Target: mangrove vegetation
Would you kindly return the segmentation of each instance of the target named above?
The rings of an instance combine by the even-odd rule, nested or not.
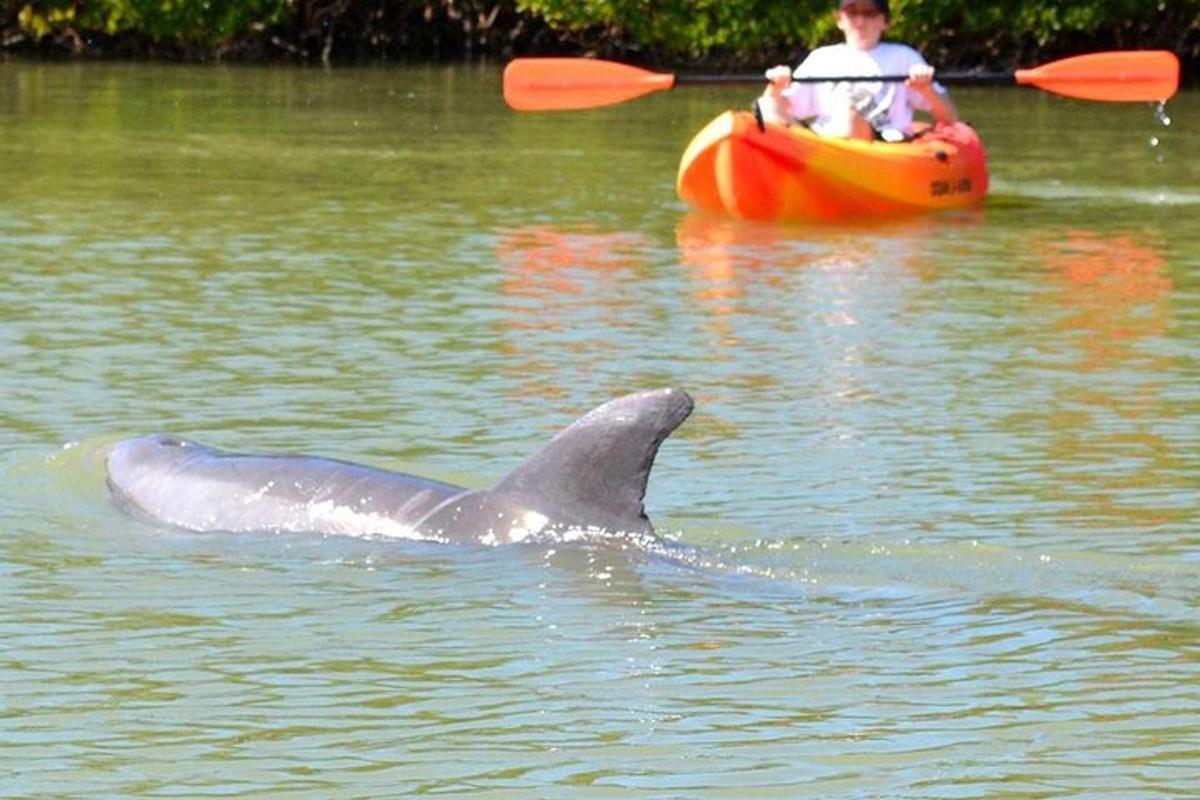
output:
[[[617,57],[649,65],[748,66],[798,59],[805,51],[836,37],[831,0],[421,0],[0,0],[0,47],[8,53],[89,57],[152,58],[199,61],[285,61],[326,63],[398,60],[506,59],[518,55],[572,54]],[[1009,66],[1086,51],[1134,48],[1165,48],[1179,53],[1191,71],[1200,55],[1200,0],[1082,0],[1070,3],[1047,3],[1042,0],[966,3],[955,0],[893,0],[892,38],[912,43],[942,66],[986,65]]]

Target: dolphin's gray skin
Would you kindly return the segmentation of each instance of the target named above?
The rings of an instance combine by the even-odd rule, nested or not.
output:
[[[158,435],[120,441],[107,458],[108,486],[121,506],[151,520],[194,531],[263,531],[312,532],[505,544],[546,533],[576,529],[643,534],[654,532],[642,505],[648,477],[661,442],[690,415],[694,401],[681,389],[663,389],[623,396],[601,405],[573,423],[490,490],[471,491],[456,486],[336,460],[299,456],[260,456],[225,453],[174,437]]]

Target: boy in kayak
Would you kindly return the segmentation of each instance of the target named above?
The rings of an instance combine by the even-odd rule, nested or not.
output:
[[[811,128],[822,135],[867,140],[903,141],[913,135],[913,111],[927,112],[942,123],[957,122],[957,113],[944,88],[933,81],[934,70],[915,49],[903,44],[881,41],[890,19],[887,0],[839,0],[836,24],[845,37],[845,43],[820,47],[812,51],[794,72],[795,77],[882,75],[908,75],[906,82],[793,82],[790,68],[781,64],[766,71],[768,86],[756,104],[763,121],[789,124],[814,118]]]

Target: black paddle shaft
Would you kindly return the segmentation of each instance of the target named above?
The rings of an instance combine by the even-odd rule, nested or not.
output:
[[[1013,72],[947,72],[934,74],[934,80],[940,83],[955,85],[1015,85],[1016,81]],[[698,84],[736,84],[763,83],[767,80],[763,75],[736,74],[732,75],[676,75],[675,85]],[[858,75],[849,76],[814,76],[792,77],[793,82],[808,83],[835,82],[902,82],[908,79],[908,75],[882,75],[878,76]]]

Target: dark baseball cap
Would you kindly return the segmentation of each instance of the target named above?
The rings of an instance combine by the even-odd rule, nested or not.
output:
[[[884,16],[890,16],[888,0],[840,0],[838,7],[839,10],[846,7],[868,3],[875,6]]]

